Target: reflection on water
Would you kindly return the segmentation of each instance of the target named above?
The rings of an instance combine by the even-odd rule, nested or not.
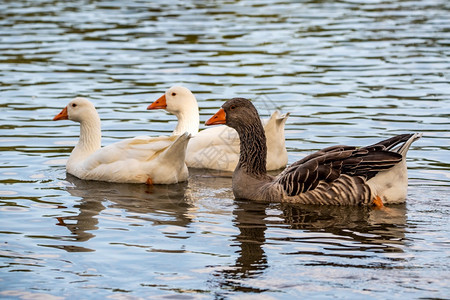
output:
[[[231,267],[223,270],[218,273],[213,274],[216,278],[222,288],[231,289],[239,291],[256,292],[263,292],[265,289],[253,288],[248,286],[242,285],[242,281],[248,278],[255,278],[262,274],[268,266],[267,256],[262,248],[266,242],[265,233],[267,226],[265,220],[266,214],[265,215],[266,205],[248,202],[243,202],[239,201],[233,212],[234,218],[234,224],[239,230],[239,234],[233,237],[233,247],[239,247],[235,251],[238,255],[235,262]]]
[[[66,238],[72,241],[83,242],[95,237],[95,230],[98,229],[97,225],[99,221],[97,216],[106,208],[104,202],[108,201],[108,208],[124,210],[128,214],[128,218],[148,221],[158,224],[160,220],[148,216],[157,216],[163,211],[166,218],[169,214],[173,220],[164,220],[164,224],[169,224],[186,227],[191,221],[187,213],[190,200],[185,198],[186,184],[184,183],[169,185],[160,185],[150,186],[143,184],[122,184],[103,182],[81,180],[67,173],[66,179],[71,185],[67,187],[67,190],[72,196],[81,198],[74,207],[80,212],[76,215],[56,217],[59,226],[64,226],[70,231],[72,235]],[[95,251],[95,250],[72,245],[59,245],[54,247],[70,251],[80,252],[85,251]]]
[[[18,299],[152,298],[161,297],[194,298],[261,296],[278,299],[305,298],[381,299],[389,298],[448,298],[450,282],[448,258],[449,238],[449,131],[449,8],[446,0],[400,1],[128,1],[110,0],[64,1],[0,1],[0,151],[0,297]],[[64,163],[79,135],[79,125],[70,122],[56,124],[50,120],[72,97],[85,96],[94,102],[102,119],[103,145],[139,135],[169,135],[177,120],[165,111],[146,111],[147,106],[174,84],[184,85],[194,92],[199,102],[202,125],[227,99],[237,96],[249,97],[264,117],[276,109],[291,113],[285,129],[290,163],[318,149],[335,144],[366,145],[396,134],[419,131],[425,133],[408,154],[410,184],[407,203],[381,211],[358,208],[321,207],[255,203],[233,200],[230,173],[191,169],[189,182],[170,186],[130,185],[83,181],[65,174]]]
[[[282,208],[284,223],[289,224],[290,228],[310,231],[327,232],[333,235],[350,238],[356,244],[351,247],[346,247],[347,251],[353,249],[358,250],[371,251],[402,252],[402,248],[394,246],[397,245],[402,245],[404,240],[406,220],[406,205],[402,204],[388,207],[382,210],[374,210],[366,208],[356,207],[325,207],[303,206],[283,206]],[[364,248],[360,248],[359,245],[364,245]]]
[[[311,261],[305,264],[309,266],[323,266],[369,268],[374,266],[349,264],[345,259],[361,259],[373,257],[373,252],[380,253],[403,252],[402,248],[404,244],[406,219],[406,205],[393,206],[385,210],[373,210],[363,207],[328,207],[284,204],[267,204],[244,201],[236,201],[237,205],[233,212],[234,218],[234,224],[239,230],[239,234],[233,237],[233,247],[239,247],[235,252],[238,256],[233,264],[213,274],[214,278],[213,282],[217,282],[220,287],[237,291],[256,292],[261,292],[271,289],[268,287],[264,288],[252,287],[247,284],[245,279],[256,278],[264,273],[265,269],[271,267],[264,249],[268,245],[274,245],[288,243],[293,244],[298,243],[304,245],[302,248],[308,249],[310,245],[317,250],[313,251],[307,250],[286,252],[282,253],[286,258],[298,256],[311,256]],[[299,237],[271,235],[270,231],[276,228],[298,230],[311,233],[320,233],[320,235],[303,235]],[[338,259],[330,260],[333,256]],[[322,261],[320,257],[327,257]]]

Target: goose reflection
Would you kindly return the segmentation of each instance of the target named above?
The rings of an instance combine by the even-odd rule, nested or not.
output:
[[[217,273],[213,274],[219,282],[221,288],[231,288],[234,290],[250,292],[263,292],[264,289],[257,288],[241,285],[242,280],[249,278],[254,278],[259,276],[268,266],[267,257],[263,249],[263,247],[266,242],[265,233],[267,226],[265,219],[267,204],[247,201],[236,201],[237,208],[233,211],[235,224],[239,230],[239,234],[233,239],[233,246],[240,248],[236,252],[238,256],[232,268],[226,268]]]
[[[161,221],[158,216],[164,215],[164,224],[176,225],[185,227],[191,222],[191,218],[187,212],[192,205],[189,199],[186,199],[185,194],[187,184],[183,183],[170,185],[159,185],[149,186],[142,184],[122,184],[94,181],[81,180],[67,173],[66,181],[71,184],[65,189],[73,196],[81,198],[78,204],[73,206],[80,211],[75,215],[57,217],[57,225],[64,226],[70,231],[72,235],[64,239],[79,242],[85,242],[96,236],[94,232],[98,229],[98,215],[106,209],[122,209],[130,213],[127,217],[153,222],[158,225]],[[74,252],[94,251],[94,250],[82,247],[71,245],[51,246]]]
[[[334,250],[344,249],[350,251],[354,250],[358,251],[381,252],[403,252],[402,246],[405,239],[406,215],[406,205],[404,204],[390,206],[383,210],[376,210],[364,207],[335,207],[327,206],[321,207],[298,205],[280,205],[279,207],[282,212],[282,223],[287,225],[292,229],[300,229],[306,231],[328,233],[344,241],[346,245],[340,248],[337,244]],[[354,246],[350,248],[347,241],[351,241]],[[328,255],[333,254],[329,252]]]
[[[253,287],[246,283],[245,279],[258,278],[270,264],[270,257],[264,252],[265,245],[282,245],[296,243],[300,245],[311,244],[310,249],[296,250],[303,247],[288,247],[289,251],[296,248],[295,252],[285,252],[276,255],[287,255],[286,259],[291,259],[295,256],[310,256],[315,265],[328,264],[327,259],[317,259],[317,256],[335,257],[339,260],[344,257],[360,257],[362,252],[368,251],[367,256],[373,255],[373,252],[403,252],[402,246],[405,240],[406,212],[406,204],[391,206],[384,210],[374,210],[362,207],[315,206],[278,203],[274,204],[266,204],[240,200],[235,202],[237,206],[234,211],[235,225],[239,230],[239,234],[234,237],[234,246],[238,247],[236,260],[233,265],[217,268],[221,271],[213,272],[213,281],[223,288],[246,292],[259,292],[267,290],[260,287]],[[322,245],[322,250],[310,251],[311,248],[317,249],[318,245]],[[321,233],[321,235],[309,235],[312,233]],[[277,233],[271,234],[274,227]],[[279,230],[288,230],[281,234]]]

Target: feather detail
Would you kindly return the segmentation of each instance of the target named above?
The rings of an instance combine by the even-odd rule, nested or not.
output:
[[[180,136],[162,137],[152,137],[142,136],[123,140],[101,148],[101,137],[100,120],[93,104],[85,98],[74,98],[67,107],[68,119],[80,123],[80,137],[67,162],[66,167],[67,172],[81,179],[128,183],[143,183],[151,181],[156,184],[169,184],[184,181],[189,177],[187,167],[184,161],[186,148],[190,135],[186,133]]]
[[[383,202],[388,203],[387,199],[391,199],[395,202],[405,201],[407,182],[405,155],[412,142],[420,138],[421,134],[406,134],[396,136],[363,148],[340,145],[325,148],[309,155],[289,166],[275,178],[266,175],[265,165],[267,152],[264,134],[256,109],[251,102],[243,98],[233,98],[225,103],[222,108],[226,115],[226,124],[236,130],[239,134],[241,147],[240,160],[233,175],[233,191],[236,198],[282,202],[291,202],[307,204],[336,205],[371,205],[375,199],[383,198]]]

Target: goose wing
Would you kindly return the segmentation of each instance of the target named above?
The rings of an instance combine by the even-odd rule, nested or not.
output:
[[[320,150],[296,162],[287,168],[276,177],[275,181],[282,186],[288,196],[294,196],[315,189],[322,180],[329,183],[336,180],[343,174],[354,176],[360,176],[366,179],[370,179],[380,171],[385,170],[390,168],[402,160],[402,156],[398,153],[387,151],[385,145],[380,145],[376,144],[371,146],[363,148],[359,148],[348,146],[334,146]]]
[[[106,165],[119,162],[125,162],[129,160],[138,161],[144,163],[156,157],[160,153],[169,147],[177,137],[176,136],[166,137],[153,137],[141,136],[136,138],[126,139],[121,141],[104,147],[98,150],[84,161],[84,168],[87,170],[92,170],[101,165]]]
[[[414,134],[402,134],[387,139],[366,147],[365,148],[377,147],[381,147],[381,149],[386,150],[391,150],[396,146],[409,140]]]

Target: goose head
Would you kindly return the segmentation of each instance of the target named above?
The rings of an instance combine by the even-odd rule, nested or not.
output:
[[[260,121],[258,113],[256,109],[252,103],[248,99],[242,98],[233,98],[224,103],[221,108],[215,115],[205,122],[205,125],[209,125],[224,124],[235,129],[239,132],[240,128],[250,127],[256,123]]]
[[[175,135],[180,135],[187,131],[192,135],[197,134],[199,129],[199,112],[196,98],[190,90],[181,86],[174,86],[169,89],[158,99],[147,107],[148,110],[159,109],[164,109],[176,116],[178,120],[178,124],[172,133]]]
[[[267,150],[266,139],[263,127],[257,111],[253,104],[248,99],[242,98],[234,98],[224,103],[221,108],[215,115],[205,122],[205,125],[225,124],[238,132],[240,140],[240,156],[238,164],[233,174],[238,174],[242,171],[254,177],[266,178],[266,168]],[[233,175],[233,190],[236,197],[235,182],[240,180],[238,175]]]
[[[80,135],[79,140],[72,152],[66,165],[68,172],[73,174],[83,160],[96,151],[101,148],[101,124],[99,116],[93,104],[85,98],[77,97],[70,101],[64,109],[53,118],[54,121],[61,120],[71,120],[80,123]]]
[[[187,111],[191,111],[193,107],[198,110],[197,101],[195,97],[192,92],[188,89],[184,87],[180,86],[174,86],[169,89],[159,98],[154,102],[146,108],[150,110],[155,109],[165,109],[169,112],[178,116],[178,115],[183,113]]]
[[[90,101],[84,98],[78,97],[70,101],[66,107],[58,114],[53,118],[54,121],[59,120],[70,120],[81,123],[82,122],[89,119],[98,119],[98,115],[94,106]]]

